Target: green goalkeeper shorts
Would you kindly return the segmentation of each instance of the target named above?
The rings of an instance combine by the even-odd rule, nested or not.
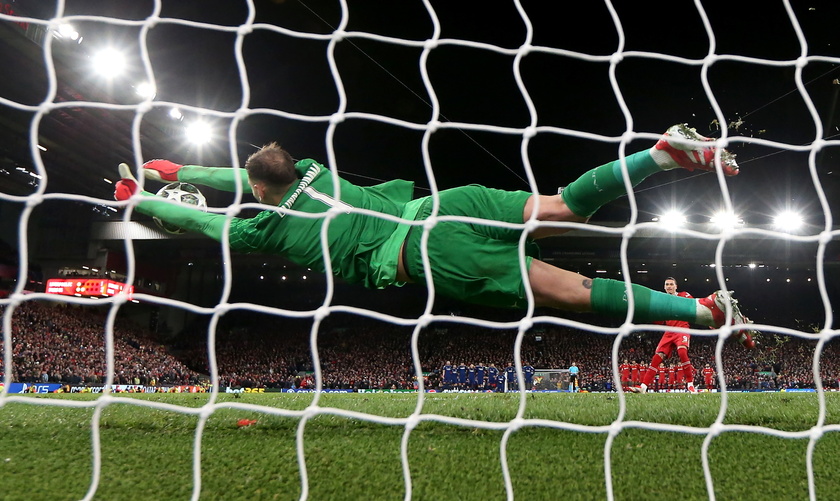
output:
[[[472,303],[496,307],[523,308],[527,306],[525,287],[520,265],[519,243],[523,230],[458,221],[439,221],[430,232],[427,247],[435,290],[438,294]],[[512,223],[522,223],[525,203],[532,194],[524,191],[504,191],[476,185],[470,185],[440,192],[439,216],[463,216]],[[424,283],[426,275],[423,266],[421,250],[422,226],[413,226],[407,235],[404,251],[404,262],[408,275],[417,283]],[[529,270],[533,258],[539,258],[539,248],[528,238],[525,245],[526,270]],[[423,220],[429,217],[432,209],[432,198],[428,197],[419,210],[415,220]]]

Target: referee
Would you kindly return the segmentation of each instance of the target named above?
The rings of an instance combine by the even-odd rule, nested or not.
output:
[[[572,392],[576,392],[578,388],[578,377],[579,369],[574,361],[569,368],[569,390]]]

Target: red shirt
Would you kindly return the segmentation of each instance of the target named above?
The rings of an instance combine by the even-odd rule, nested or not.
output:
[[[671,384],[675,384],[676,382],[676,369],[673,367],[669,367],[668,370],[668,383]]]
[[[702,369],[702,373],[704,378],[704,381],[707,386],[712,384],[715,373],[714,369],[710,367],[706,367]]]

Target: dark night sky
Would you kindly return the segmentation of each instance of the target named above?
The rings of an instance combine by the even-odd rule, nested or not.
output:
[[[533,27],[533,46],[572,51],[578,56],[601,56],[601,61],[535,51],[522,60],[521,75],[536,111],[536,124],[607,136],[614,141],[604,142],[545,131],[532,139],[527,152],[540,193],[551,193],[590,168],[617,157],[617,138],[629,126],[611,87],[609,57],[623,41],[626,56],[615,68],[615,77],[637,132],[659,133],[673,123],[688,122],[707,135],[717,135],[714,112],[703,88],[700,61],[709,51],[709,39],[693,2],[676,2],[663,9],[661,2],[617,2],[614,6],[625,35],[622,41],[605,3],[596,2],[563,3],[530,1],[521,3]],[[148,48],[158,87],[157,100],[230,112],[242,105],[243,93],[234,59],[234,34],[162,22],[149,31]],[[297,38],[259,27],[245,38],[243,49],[250,89],[249,109],[268,108],[311,117],[327,117],[338,109],[339,97],[327,60],[328,41]],[[815,124],[796,86],[794,66],[720,60],[708,68],[708,82],[726,120],[744,122],[729,134],[800,146],[815,140]],[[476,48],[440,44],[428,57],[427,70],[440,106],[440,121],[518,128],[528,127],[532,118],[514,78],[514,56]],[[419,72],[422,49],[349,36],[335,47],[335,60],[347,98],[347,111],[369,113],[422,125],[432,118],[431,99]],[[528,189],[521,153],[522,136],[462,129],[443,129],[431,136],[430,153],[439,189],[474,182],[509,189]],[[431,186],[422,163],[422,132],[355,117],[338,125],[333,142],[338,170],[360,184],[399,177],[414,180],[421,189]],[[756,2],[708,2],[704,5],[714,34],[715,54],[793,62],[803,51],[782,2]],[[732,146],[743,164],[742,176],[728,184],[739,210],[769,213],[768,203],[800,203],[818,211],[805,153],[786,153],[775,147],[738,142]],[[469,40],[514,50],[526,40],[525,24],[512,2],[498,2],[490,9],[485,1],[432,2],[439,22],[441,39]],[[805,88],[824,124],[833,116],[839,46],[832,22],[839,10],[829,2],[795,2],[794,10],[808,45],[808,54],[835,57],[833,62],[813,61],[802,71]],[[278,140],[296,156],[327,161],[326,122],[292,120],[261,113],[244,119],[236,132],[240,159],[264,142]],[[420,42],[433,36],[433,23],[421,2],[350,2],[346,29]],[[330,34],[341,22],[340,3],[287,1],[256,1],[256,21],[303,33]],[[682,190],[701,190],[714,206],[720,203],[715,175],[683,183],[688,174],[682,172],[654,177],[641,187],[640,209],[651,212],[682,197]],[[164,2],[160,17],[232,26],[245,22],[248,13],[244,2],[180,2]],[[174,137],[171,145],[151,144],[143,148],[184,162],[230,164],[224,119],[218,121],[220,139],[208,152],[187,151]],[[67,14],[113,15],[140,20],[151,11],[152,2],[68,1]],[[105,39],[128,43],[137,40],[138,29],[92,23],[107,32],[89,44]],[[625,218],[621,201],[600,215],[608,220]],[[643,57],[637,51],[657,52],[686,60],[681,62]],[[829,189],[837,185],[830,168],[820,171]],[[628,147],[632,151],[650,146],[649,138]],[[838,157],[829,153],[823,164]],[[824,224],[818,213],[813,223]]]
[[[535,51],[521,60],[520,73],[536,113],[536,124],[605,136],[602,141],[543,131],[530,141],[527,153],[540,193],[552,193],[590,168],[618,157],[618,137],[631,125],[634,131],[658,135],[673,123],[688,122],[706,135],[718,135],[713,109],[703,88],[700,61],[710,50],[710,41],[693,2],[673,2],[664,10],[660,1],[620,1],[613,4],[624,35],[622,39],[606,3],[522,1],[522,6],[533,28],[531,46],[572,52],[567,55]],[[327,59],[328,41],[290,36],[262,25],[244,38],[243,51],[249,86],[248,109],[268,108],[311,118],[303,121],[260,113],[243,118],[236,132],[240,161],[256,146],[277,139],[296,156],[328,161],[325,118],[338,110],[339,96]],[[164,19],[148,32],[147,45],[158,90],[156,101],[230,112],[242,106],[244,93],[234,59],[235,34],[173,23],[170,18],[235,27],[248,19],[246,2],[164,2],[159,16]],[[514,56],[484,49],[442,44],[430,53],[426,67],[440,107],[439,121],[514,128],[527,127],[533,119],[514,77]],[[815,124],[796,86],[792,64],[761,65],[754,61],[719,61],[708,67],[707,80],[726,120],[743,122],[729,134],[793,145],[807,145],[815,139]],[[422,49],[350,36],[336,45],[335,58],[350,112],[363,112],[423,125],[432,118],[432,101],[419,72]],[[519,134],[473,131],[465,127],[437,131],[429,142],[432,165],[439,188],[475,183],[510,189],[528,189]],[[333,141],[337,169],[359,184],[398,177],[414,180],[421,189],[431,186],[422,162],[422,132],[367,119],[351,118],[338,126]],[[803,52],[782,1],[740,1],[703,4],[714,35],[714,54],[791,62]],[[760,204],[815,199],[805,153],[786,153],[775,147],[744,142],[732,144],[743,166],[742,175],[729,186],[741,210],[769,211]],[[822,123],[834,118],[839,47],[833,22],[840,10],[829,1],[795,2],[793,9],[808,44],[807,55],[833,57],[834,61],[812,61],[804,68],[802,79]],[[512,2],[432,2],[443,39],[469,40],[506,49],[517,49],[527,38],[525,23]],[[421,1],[349,2],[346,29],[421,42],[433,36],[434,24]],[[304,34],[330,34],[342,21],[339,2],[256,1],[255,21]],[[169,144],[143,139],[143,158],[163,156],[184,162],[230,165],[226,118],[216,119],[218,139],[201,153],[184,145],[178,134],[169,134]],[[675,191],[698,188],[719,204],[715,175],[687,183],[688,174],[681,172],[654,177],[641,187],[641,209],[650,211],[675,199]],[[107,44],[125,48],[141,74],[138,27],[91,21],[75,22],[89,52]],[[141,20],[153,12],[153,1],[67,0],[66,15],[109,15],[125,20]],[[625,117],[610,81],[609,56],[622,44],[625,55],[613,73],[631,117]],[[78,166],[84,171],[113,177],[112,165]],[[685,59],[673,61],[639,55],[642,50]],[[820,171],[829,190],[836,182],[829,168]],[[651,146],[651,138],[629,145],[628,152]],[[605,211],[605,219],[623,218],[620,201],[615,214]],[[837,158],[829,149],[823,164]],[[18,2],[22,9],[35,2]]]
[[[613,3],[528,0],[520,3],[532,28],[531,51],[518,68],[539,125],[557,129],[536,134],[526,149],[539,192],[549,195],[590,168],[617,158],[619,136],[628,129],[652,135],[628,145],[628,153],[653,145],[653,137],[674,123],[687,122],[706,135],[717,136],[716,116],[703,84],[705,78],[725,120],[740,124],[729,132],[743,172],[727,182],[736,209],[751,224],[766,224],[778,207],[805,209],[814,234],[826,224],[805,151],[785,151],[784,146],[805,147],[816,139],[815,122],[797,85],[794,61],[802,55],[818,57],[803,67],[801,80],[821,123],[829,124],[823,136],[836,140],[838,118],[835,114],[840,60],[836,23],[840,9],[834,0],[795,1],[791,7],[808,48],[802,46],[782,0],[701,2],[713,32],[708,34],[694,2],[617,1]],[[328,161],[328,144],[335,148],[335,168],[354,183],[371,184],[397,177],[416,181],[418,195],[426,195],[431,184],[423,164],[423,132],[368,119],[349,118],[338,125],[329,144],[326,118],[339,109],[339,93],[328,62],[329,40],[310,36],[331,34],[342,22],[341,4],[337,1],[255,0],[255,29],[244,38],[242,49],[248,78],[247,94],[241,83],[234,55],[236,34],[177,23],[173,19],[228,27],[242,25],[248,17],[246,1],[189,2],[164,0],[158,23],[148,31],[146,43],[157,86],[156,101],[225,112],[246,108],[279,110],[295,116],[261,113],[245,116],[236,129],[236,150],[241,162],[257,146],[276,139],[297,157]],[[533,118],[515,78],[515,56],[477,47],[441,43],[429,53],[425,67],[439,105],[439,121],[517,129],[528,126]],[[432,98],[421,77],[422,46],[404,46],[350,35],[336,44],[334,55],[349,112],[361,112],[422,125],[432,119]],[[438,189],[471,183],[501,188],[529,190],[523,163],[522,135],[460,128],[440,129],[430,138],[429,153]],[[524,44],[527,24],[513,2],[459,1],[432,1],[441,39],[466,40],[512,50]],[[116,163],[125,159],[113,148],[85,144],[80,138],[44,131],[56,148],[77,153],[82,160],[67,166],[66,155],[43,154],[48,190],[107,198],[110,187],[101,178],[116,178]],[[681,171],[654,176],[637,188],[641,221],[674,207],[684,208],[698,221],[723,205],[716,176]],[[349,1],[345,30],[420,42],[433,37],[435,24],[421,1]],[[165,106],[149,111],[140,129],[162,128],[164,135],[142,135],[142,159],[162,157],[185,163],[230,165],[229,118],[216,118],[217,140],[201,152],[185,144],[176,125],[166,127]],[[80,52],[61,60],[62,65],[85,60],[85,54],[107,44],[122,47],[140,68],[140,27],[99,20],[73,22],[85,39]],[[140,0],[66,0],[66,15],[112,16],[122,20],[143,20],[153,12],[155,2]],[[9,75],[0,97],[37,105],[45,95],[43,60],[39,71],[17,71],[13,58],[3,71]],[[837,146],[831,146],[818,159],[816,172],[837,217]],[[130,129],[114,127],[106,112],[100,125],[78,128],[75,132],[131,148]],[[80,71],[68,85],[89,90],[78,99],[133,104],[123,93],[100,88]],[[612,203],[597,214],[594,221],[627,221],[629,214],[627,199]],[[50,2],[21,1],[10,3],[33,16],[51,17]],[[61,184],[58,173],[89,179],[89,189]],[[711,53],[727,57],[704,68],[700,63]],[[613,76],[630,116],[624,113],[610,81]],[[612,68],[609,59],[621,46],[623,58]],[[186,110],[185,123],[202,113]],[[0,104],[0,112],[11,118],[10,107]],[[132,112],[120,113],[130,125]]]

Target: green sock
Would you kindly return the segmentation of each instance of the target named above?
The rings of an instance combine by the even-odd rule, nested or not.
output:
[[[562,197],[567,206],[576,214],[584,217],[588,217],[595,213],[600,207],[626,193],[621,167],[620,159],[592,169],[565,187],[562,193]],[[655,162],[649,151],[645,150],[626,157],[626,161],[631,184],[635,186],[651,174],[661,171],[661,167]]]
[[[635,303],[634,322],[649,322],[659,320],[681,320],[691,322],[697,322],[697,303],[695,299],[671,295],[663,292],[653,290],[636,284],[631,285]],[[606,314],[618,318],[622,318],[626,316],[628,308],[625,283],[617,280],[596,278],[592,282],[591,297],[591,305],[593,312]]]

